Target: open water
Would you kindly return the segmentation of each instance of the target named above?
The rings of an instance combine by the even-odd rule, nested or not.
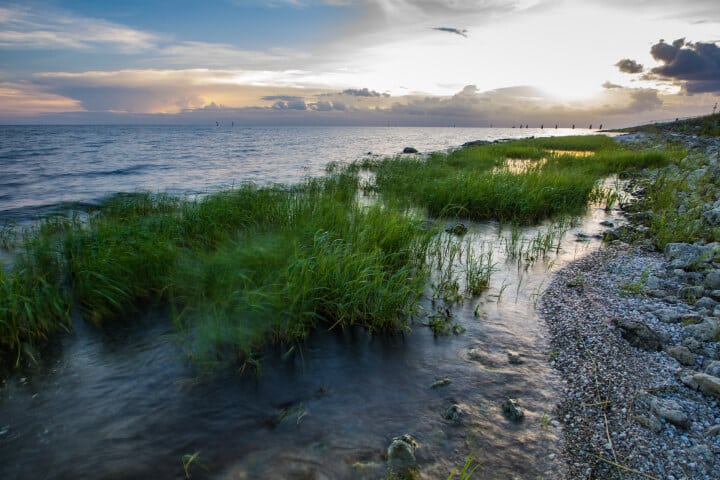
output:
[[[422,152],[442,151],[457,147],[468,141],[524,137],[592,133],[588,130],[368,127],[266,127],[262,128],[189,126],[0,126],[0,220],[26,220],[64,204],[95,204],[113,193],[145,191],[195,195],[226,188],[245,182],[268,183],[295,183],[307,176],[321,175],[329,162],[350,162],[372,154],[386,156],[398,155],[404,147],[411,146]]]
[[[404,335],[372,336],[361,330],[318,332],[291,355],[270,351],[264,354],[260,376],[197,371],[164,311],[150,311],[115,328],[99,330],[76,317],[74,328],[39,365],[14,372],[0,379],[0,479],[182,479],[189,475],[194,479],[380,479],[386,475],[384,452],[393,437],[410,433],[418,442],[417,459],[421,479],[443,479],[473,454],[481,464],[474,479],[555,478],[559,475],[559,432],[552,418],[558,383],[550,367],[545,330],[533,307],[554,269],[598,247],[598,240],[577,241],[575,232],[597,233],[600,221],[614,216],[593,208],[565,236],[558,253],[529,267],[505,258],[504,244],[511,233],[492,222],[470,223],[466,240],[493,250],[497,270],[486,293],[455,306],[450,313],[465,332],[437,338],[418,318]],[[408,145],[423,151],[451,149],[467,141],[566,132],[531,130],[360,128],[225,129],[180,127],[0,127],[0,219],[28,220],[65,202],[94,203],[115,192],[145,190],[198,194],[244,182],[292,182],[309,175],[320,175],[328,161],[352,161],[369,153],[396,154]],[[526,418],[517,424],[503,417],[501,405],[508,398],[518,399]],[[455,421],[444,416],[450,405],[457,405],[461,416]],[[522,364],[509,364],[508,350],[521,354]],[[523,236],[530,239],[546,226],[525,229]],[[447,379],[449,384],[431,389],[437,379]]]

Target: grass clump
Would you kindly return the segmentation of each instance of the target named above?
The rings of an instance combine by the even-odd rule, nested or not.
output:
[[[34,353],[38,347],[46,343],[51,336],[59,331],[68,331],[70,324],[70,302],[65,290],[61,285],[63,280],[62,266],[55,247],[46,237],[40,236],[31,239],[25,245],[25,249],[18,256],[14,267],[11,272],[6,272],[0,263],[0,360],[17,367],[24,355],[31,361],[35,361]],[[38,230],[50,231],[49,225],[43,224]]]
[[[668,164],[669,156],[662,152],[639,153],[621,149],[613,140],[605,136],[583,136],[525,140],[471,147],[446,154],[435,154],[426,159],[389,159],[374,161],[370,167],[375,174],[376,187],[386,199],[424,207],[431,216],[455,216],[479,220],[489,219],[522,224],[535,224],[547,218],[563,215],[578,215],[584,212],[600,178],[615,173]],[[507,168],[509,162],[517,162],[518,158],[528,163],[524,168]],[[571,151],[595,152],[589,156],[566,153]]]
[[[231,358],[249,359],[267,342],[293,343],[302,340],[314,329],[360,325],[374,331],[401,329],[411,314],[427,280],[427,248],[435,231],[407,212],[378,205],[363,208],[355,202],[358,183],[357,175],[341,173],[291,186],[245,186],[197,199],[145,194],[119,195],[110,199],[83,222],[76,219],[47,221],[27,235],[14,270],[0,274],[0,344],[4,351],[19,352],[24,343],[42,344],[54,330],[69,325],[69,305],[76,303],[86,318],[99,325],[120,320],[153,304],[170,305],[177,325],[187,334],[192,357],[215,360]]]

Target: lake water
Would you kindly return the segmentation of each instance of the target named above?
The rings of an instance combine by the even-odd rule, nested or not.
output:
[[[511,233],[492,222],[470,223],[466,239],[479,247],[492,248],[497,270],[486,293],[454,306],[450,313],[465,332],[436,338],[419,317],[404,335],[372,336],[359,329],[316,333],[290,356],[271,350],[263,353],[261,375],[238,375],[237,371],[201,372],[188,359],[181,340],[163,311],[149,311],[121,327],[99,330],[75,317],[74,329],[38,365],[14,372],[0,382],[0,479],[154,478],[186,479],[183,459],[193,479],[380,479],[386,475],[384,453],[394,435],[411,434],[417,441],[420,479],[443,479],[473,454],[481,464],[474,479],[556,478],[562,466],[558,461],[560,431],[552,420],[558,381],[550,368],[545,329],[533,306],[555,269],[599,247],[599,240],[576,241],[575,232],[598,233],[600,220],[614,219],[614,214],[591,208],[587,216],[567,231],[558,253],[532,265],[519,265],[505,256],[504,243]],[[177,127],[1,127],[0,218],[26,220],[64,202],[93,203],[115,192],[145,190],[198,194],[244,182],[288,182],[323,173],[327,161],[352,161],[370,152],[393,155],[410,145],[424,151],[449,149],[470,140],[564,133],[546,130],[357,128],[228,129]],[[518,399],[527,416],[518,424],[503,417],[501,405],[508,398]],[[444,418],[451,404],[462,412],[457,422]],[[508,363],[508,350],[521,354],[523,364]],[[531,238],[547,226],[524,229],[523,238]],[[451,382],[439,388],[430,388],[440,378]]]
[[[386,156],[398,155],[404,147],[411,146],[422,152],[442,151],[457,147],[467,141],[525,137],[593,133],[589,130],[549,129],[409,128],[375,127],[279,127],[263,128],[186,126],[0,126],[0,222],[10,219],[24,220],[46,212],[63,203],[95,204],[113,193],[145,191],[185,194],[202,194],[246,182],[267,183],[295,183],[307,176],[321,175],[329,162],[350,162],[371,154]]]

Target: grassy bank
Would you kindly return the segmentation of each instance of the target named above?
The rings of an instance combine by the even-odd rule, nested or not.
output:
[[[472,147],[445,154],[364,162],[294,186],[244,186],[197,199],[147,194],[117,195],[83,218],[50,217],[22,235],[4,231],[3,238],[20,238],[13,271],[0,271],[0,347],[8,362],[16,365],[59,332],[69,329],[72,309],[99,326],[129,319],[154,304],[168,307],[192,357],[200,361],[252,361],[254,353],[268,343],[280,343],[290,348],[315,329],[360,325],[372,331],[403,330],[433,276],[433,299],[455,299],[479,294],[487,286],[493,270],[492,249],[475,253],[468,242],[427,225],[423,210],[435,217],[461,217],[478,220],[492,219],[515,224],[532,224],[547,218],[582,214],[589,203],[607,194],[598,187],[598,180],[610,174],[663,165],[671,161],[667,154],[628,152],[603,135],[526,140]],[[356,202],[361,169],[371,169],[376,182],[370,187],[381,195],[369,206]]]

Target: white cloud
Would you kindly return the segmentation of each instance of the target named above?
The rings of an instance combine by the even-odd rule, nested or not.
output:
[[[49,12],[41,12],[21,7],[0,7],[0,48],[27,49],[87,49],[111,45],[120,52],[128,53],[146,50],[155,46],[159,39],[157,35],[99,19],[78,16],[67,13]]]

